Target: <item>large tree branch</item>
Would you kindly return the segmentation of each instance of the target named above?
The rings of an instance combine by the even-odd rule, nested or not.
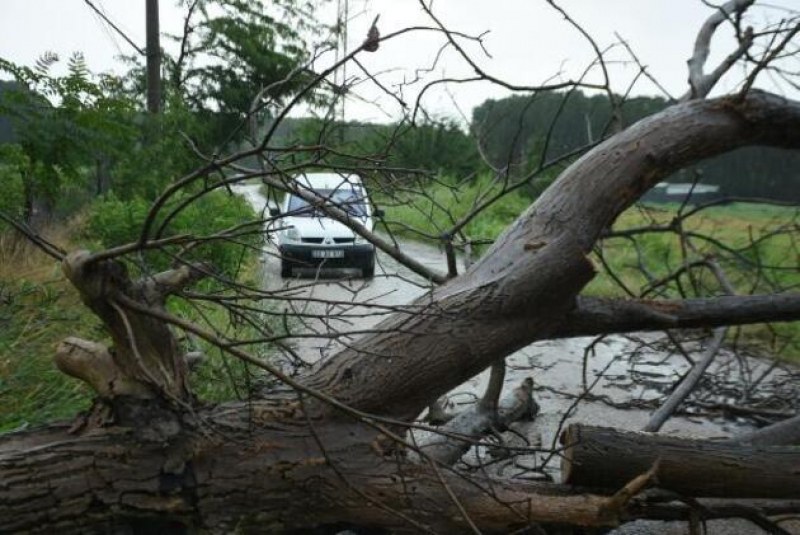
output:
[[[736,296],[726,296],[677,300],[632,300],[579,297],[573,310],[568,313],[552,334],[553,337],[560,338],[641,331],[657,331],[676,328],[699,328],[774,322],[796,321],[800,319],[800,292],[779,294]]]
[[[499,359],[559,329],[559,320],[573,308],[575,297],[595,273],[587,257],[597,239],[615,218],[651,187],[676,170],[700,160],[747,145],[757,144],[791,148],[800,148],[800,103],[755,91],[742,100],[728,98],[682,103],[643,120],[596,147],[570,166],[465,274],[442,285],[416,301],[407,313],[399,313],[377,325],[376,330],[321,365],[314,373],[303,379],[308,384],[362,410],[405,418],[416,417],[428,404]],[[429,313],[415,315],[421,308]]]
[[[561,436],[565,449],[562,459],[563,482],[580,486],[587,485],[615,489],[648,470],[659,459],[657,478],[659,487],[688,496],[707,497],[794,498],[800,495],[800,480],[791,468],[800,462],[800,449],[783,446],[764,446],[752,443],[690,439],[642,432],[619,431],[614,429],[572,423]]]

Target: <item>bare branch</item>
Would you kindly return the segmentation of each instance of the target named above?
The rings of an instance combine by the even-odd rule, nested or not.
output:
[[[717,12],[708,18],[698,33],[696,40],[692,57],[688,60],[690,91],[681,98],[682,101],[699,98],[703,98],[707,95],[722,76],[737,60],[743,56],[752,44],[753,36],[752,28],[748,28],[740,39],[738,48],[724,59],[716,69],[708,75],[704,74],[704,69],[710,50],[710,42],[719,25],[728,20],[733,16],[738,20],[745,11],[753,4],[754,0],[731,0],[718,8]]]

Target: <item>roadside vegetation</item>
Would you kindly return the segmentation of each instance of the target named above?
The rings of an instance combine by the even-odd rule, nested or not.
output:
[[[56,344],[66,337],[95,335],[101,324],[87,308],[80,305],[79,298],[62,276],[58,265],[23,239],[8,233],[2,233],[0,240],[0,433],[53,419],[66,418],[87,407],[92,395],[84,383],[72,380],[57,370],[52,361]],[[54,236],[51,232],[47,234],[54,242],[64,244],[65,236]]]
[[[81,304],[74,289],[62,275],[60,265],[20,237],[4,231],[0,236],[0,376],[0,432],[67,417],[88,408],[92,395],[85,383],[72,379],[56,369],[53,360],[57,345],[70,336],[109,342],[107,335],[97,317]],[[66,249],[106,247],[131,242],[141,218],[116,217],[114,226],[103,215],[120,214],[140,204],[112,201],[92,205],[86,216],[43,232],[52,242]],[[185,350],[202,353],[204,359],[195,369],[192,379],[194,390],[200,399],[208,402],[248,398],[248,388],[256,388],[260,381],[248,366],[200,340],[182,339]],[[261,277],[258,248],[261,236],[252,236],[246,246],[224,243],[202,245],[205,250],[195,252],[215,260],[219,276],[252,284]],[[199,304],[173,298],[168,305],[172,311],[226,337],[240,339],[253,338],[254,326],[238,321],[229,311],[215,303]],[[218,205],[211,218],[190,210],[174,228],[176,234],[201,229],[210,234],[216,229],[227,228],[253,216],[248,207],[237,198],[212,201],[205,209]],[[130,264],[130,269],[157,269],[160,264],[169,265],[170,255],[155,252],[140,265]],[[269,344],[258,344],[250,348],[254,353],[266,357],[270,354]],[[210,292],[217,284],[215,278],[200,282]],[[275,329],[280,330],[280,322],[274,321]],[[127,219],[132,223],[130,227],[122,225]]]
[[[217,10],[212,2],[203,2],[195,13],[197,24],[185,43],[191,51],[164,58],[165,79],[161,114],[143,114],[143,58],[129,58],[130,71],[121,76],[92,73],[79,51],[66,56],[44,51],[35,65],[18,65],[0,57],[0,181],[5,189],[0,201],[0,432],[69,416],[87,407],[91,396],[83,384],[57,371],[52,361],[58,343],[69,335],[107,342],[107,336],[94,315],[81,303],[56,262],[31,245],[22,233],[44,236],[52,245],[70,251],[82,248],[96,251],[137,241],[149,209],[161,191],[196,167],[201,154],[213,154],[228,144],[239,143],[244,133],[229,137],[257,91],[275,79],[282,79],[308,56],[298,29],[309,30],[316,23],[302,7],[278,6],[284,16],[277,20],[243,2],[226,2],[226,10]],[[125,263],[133,275],[153,273],[176,264],[204,261],[210,274],[194,288],[212,294],[232,279],[254,284],[260,276],[258,258],[262,238],[259,225],[241,226],[254,218],[248,203],[219,187],[222,175],[210,173],[167,200],[153,227],[164,238],[193,235],[196,239],[140,253]],[[247,386],[257,383],[246,366],[199,341],[183,339],[184,350],[204,353],[205,359],[195,372],[194,392],[205,401],[248,397]],[[176,296],[167,305],[179,314],[221,335],[247,339],[255,327],[239,320],[234,310],[219,303],[190,304]],[[298,79],[293,85],[276,88],[272,97],[290,94],[305,82]],[[309,96],[312,102],[325,102],[323,91]],[[270,348],[254,346],[252,352],[265,356]],[[217,65],[208,61],[210,54],[221,61]]]

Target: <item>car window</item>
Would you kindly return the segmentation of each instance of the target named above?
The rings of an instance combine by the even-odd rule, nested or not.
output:
[[[360,217],[366,217],[367,213],[366,204],[359,191],[351,189],[342,189],[332,190],[329,189],[325,190],[315,190],[316,194],[330,199],[332,205],[336,206],[348,212],[351,216]],[[319,210],[314,210],[305,199],[295,195],[291,195],[289,201],[287,209],[290,215],[294,216],[313,217],[321,217],[325,215]]]

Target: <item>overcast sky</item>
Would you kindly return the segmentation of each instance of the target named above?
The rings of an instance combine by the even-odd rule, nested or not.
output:
[[[472,43],[464,45],[490,74],[517,84],[535,85],[551,79],[562,80],[578,77],[594,56],[590,44],[543,0],[435,0],[434,11],[450,29],[475,35],[488,31],[483,41],[491,59]],[[686,65],[698,28],[712,11],[699,0],[563,0],[559,3],[592,35],[601,49],[617,41],[615,33],[624,38],[666,90],[677,97],[686,90]],[[15,62],[30,65],[45,51],[54,51],[65,57],[75,51],[83,52],[92,71],[121,70],[117,56],[136,52],[98,18],[83,0],[0,0],[0,56]],[[415,32],[383,44],[378,52],[359,58],[371,72],[380,73],[385,86],[394,89],[400,81],[413,79],[417,70],[431,65],[444,38],[431,32]],[[418,0],[349,0],[349,32],[351,47],[362,41],[375,15],[380,14],[379,28],[383,35],[408,26],[433,24],[421,11]],[[487,83],[473,84],[454,84],[426,95],[424,105],[435,114],[448,116],[469,115],[472,108],[488,98],[500,98],[509,92]],[[347,105],[347,118],[382,120],[398,114],[398,105],[371,82],[356,84],[355,95]],[[140,47],[144,48],[145,0],[94,0]],[[468,76],[472,72],[453,51],[444,53],[426,79]],[[161,31],[178,34],[182,24],[181,11],[174,0],[161,0]],[[783,7],[800,7],[798,0],[771,0],[769,6],[753,13],[753,23],[781,18]],[[626,61],[611,65],[611,80],[616,91],[623,92],[638,69]],[[724,31],[714,40],[710,66],[732,50],[731,31]],[[333,0],[319,12],[324,22],[334,23],[337,1]],[[654,85],[644,80],[635,87],[633,94],[661,94]],[[734,71],[721,83],[720,90],[731,89],[741,78],[741,72]],[[417,90],[408,86],[402,96],[412,103]],[[318,69],[334,59],[331,53],[319,59]],[[620,47],[611,57],[620,60],[629,58]],[[351,81],[361,74],[352,66],[347,73]],[[599,69],[588,78],[596,83],[602,81]],[[775,86],[766,77],[761,84],[774,90]],[[381,107],[367,103],[376,101]]]

